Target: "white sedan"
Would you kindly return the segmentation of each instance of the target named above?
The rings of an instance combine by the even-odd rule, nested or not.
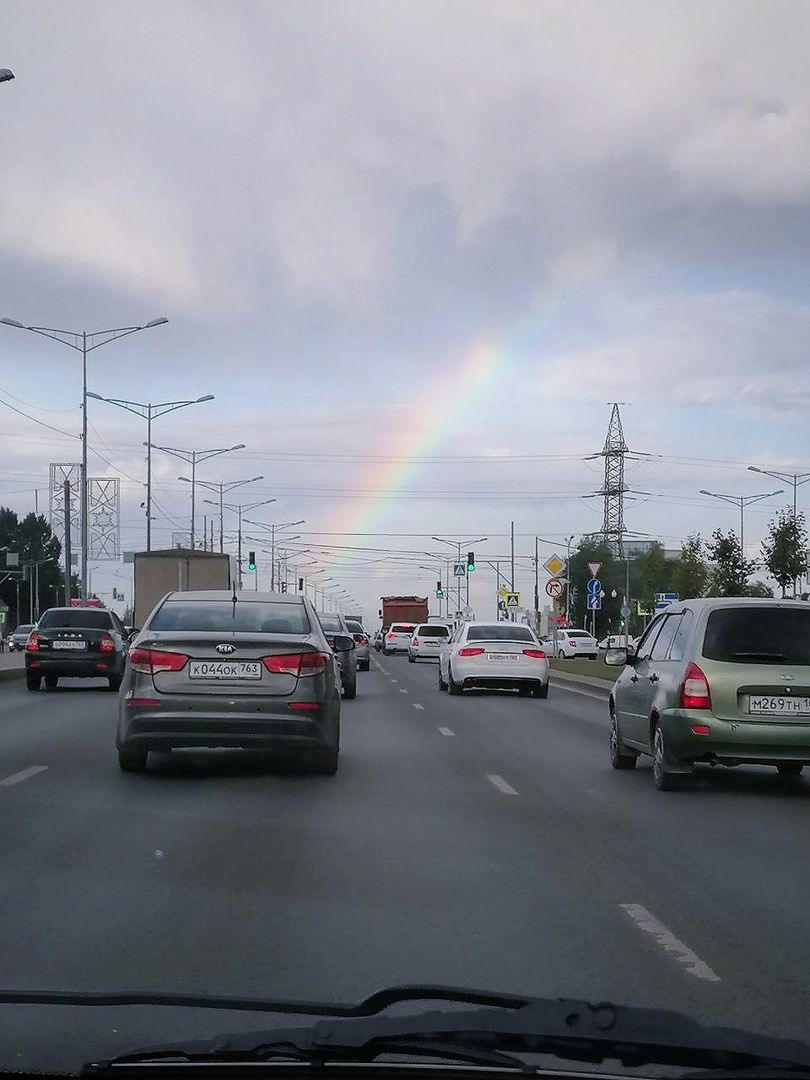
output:
[[[466,622],[460,625],[449,642],[442,647],[439,659],[439,689],[457,695],[469,688],[517,689],[521,695],[532,694],[537,697],[547,698],[549,688],[549,666],[545,651],[529,626],[506,622],[488,623]]]

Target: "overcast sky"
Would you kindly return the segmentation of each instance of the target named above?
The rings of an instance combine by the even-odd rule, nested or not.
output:
[[[600,528],[599,465],[582,459],[602,448],[612,400],[621,401],[627,444],[654,457],[628,463],[628,483],[647,494],[627,500],[626,527],[675,547],[689,532],[739,526],[734,508],[697,495],[699,489],[752,495],[782,486],[745,470],[749,464],[795,471],[810,469],[807,449],[810,201],[810,4],[765,0],[238,0],[4,0],[0,14],[0,60],[17,78],[0,86],[0,314],[38,325],[95,330],[168,316],[170,323],[92,353],[87,385],[100,395],[158,403],[213,393],[217,398],[156,421],[155,443],[201,450],[244,442],[247,448],[199,467],[199,478],[214,482],[264,476],[230,499],[278,501],[247,516],[283,523],[305,518],[292,544],[375,616],[381,593],[430,592],[437,575],[386,551],[444,552],[431,536],[482,538],[472,596],[478,613],[491,614],[494,577],[484,561],[508,555],[510,520],[516,522],[519,588],[527,596],[535,534],[544,558],[568,536]],[[1,326],[2,502],[20,511],[47,509],[49,463],[79,460],[81,358],[56,343]],[[90,402],[91,474],[121,477],[123,550],[144,546],[145,423],[108,404]],[[154,454],[154,544],[167,547],[189,521],[187,470],[179,461]],[[755,555],[771,512],[790,501],[785,493],[746,512],[747,553]],[[94,589],[127,585],[129,567],[95,563]]]

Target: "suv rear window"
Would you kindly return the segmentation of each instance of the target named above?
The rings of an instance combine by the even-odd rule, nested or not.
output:
[[[810,609],[767,607],[740,607],[715,610],[708,617],[702,651],[705,658],[729,662],[745,663],[810,665]]]
[[[449,637],[449,632],[448,628],[442,625],[424,625],[416,628],[416,634],[420,637],[430,638],[431,637]]]
[[[38,629],[66,628],[110,629],[113,624],[109,612],[96,609],[79,607],[66,609],[52,609],[44,612],[38,623]]]
[[[214,601],[169,601],[162,604],[147,626],[150,631],[230,633],[231,632],[308,634],[310,630],[309,622],[303,605],[292,603]]]

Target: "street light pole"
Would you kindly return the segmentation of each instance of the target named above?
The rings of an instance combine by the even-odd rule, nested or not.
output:
[[[243,537],[242,530],[243,514],[251,511],[263,505],[273,503],[277,501],[274,497],[269,499],[263,500],[248,504],[234,504],[224,503],[224,508],[236,513],[238,517],[238,526],[237,539],[238,555],[237,553],[239,587],[242,588],[242,555]],[[204,502],[211,505],[218,505],[212,500],[205,499]]]
[[[431,536],[433,540],[447,544],[448,546],[457,548],[457,561],[461,564],[461,556],[462,546],[481,543],[485,542],[489,538],[483,537],[475,539],[457,540],[450,540],[436,536]],[[461,611],[461,584],[460,575],[457,578],[457,611]],[[469,606],[469,570],[466,571],[467,585],[467,606]]]
[[[699,493],[708,496],[725,501],[740,508],[740,540],[741,558],[743,562],[745,558],[744,551],[744,510],[747,505],[754,503],[763,499],[769,498],[782,493],[784,489],[779,489],[775,491],[748,496],[743,495],[739,496],[735,496],[707,491],[704,489],[700,489]]]
[[[305,523],[305,519],[281,524],[273,523],[263,523],[247,519],[249,523],[265,529],[269,529],[271,534],[271,592],[275,590],[276,567],[275,566],[275,535],[277,530],[294,527]]]
[[[196,549],[196,520],[195,516],[196,500],[196,468],[198,463],[220,455],[245,448],[245,444],[237,444],[230,447],[201,450],[189,450],[163,446],[155,446],[154,448],[183,460],[191,466],[191,515],[190,520],[191,548]],[[204,549],[208,539],[204,537]]]
[[[748,466],[748,470],[757,473],[772,477],[782,482],[790,483],[793,490],[793,496],[792,509],[794,526],[797,518],[797,490],[799,486],[810,480],[810,472],[800,473],[793,473],[762,469],[754,466]],[[793,578],[793,598],[797,598],[798,588],[798,578]]]
[[[140,331],[168,323],[168,318],[160,317],[142,325],[116,328],[93,332],[77,332],[39,326],[27,325],[11,318],[0,318],[0,323],[50,338],[82,354],[82,440],[80,506],[81,528],[81,600],[86,601],[88,584],[87,578],[89,534],[88,497],[87,382],[87,354],[114,341]]]
[[[152,424],[153,420],[179,409],[195,404],[214,400],[214,395],[209,394],[197,398],[157,403],[145,403],[105,397],[88,391],[87,397],[112,404],[147,420],[147,471],[146,494],[146,550],[151,552],[152,494]]]
[[[197,481],[198,485],[214,492],[219,496],[218,502],[220,514],[220,552],[224,552],[224,495],[229,492],[245,485],[265,479],[261,474],[250,478],[235,481],[216,483]],[[178,477],[180,481],[191,484],[192,480],[186,477]]]

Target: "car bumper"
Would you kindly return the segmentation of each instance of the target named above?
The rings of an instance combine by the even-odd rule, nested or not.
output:
[[[45,656],[32,658],[26,653],[25,662],[26,674],[45,676],[49,675],[68,678],[105,678],[122,675],[124,668],[124,660],[114,659],[107,660],[96,656],[70,657],[62,656]]]
[[[256,712],[219,714],[214,712],[192,714],[159,707],[125,707],[121,713],[118,731],[118,744],[136,745],[151,750],[166,750],[174,748],[232,748],[273,750],[326,749],[333,745],[331,734],[335,727],[335,719],[322,712],[293,715],[289,712],[257,716]]]
[[[417,660],[438,660],[440,655],[441,650],[440,648],[432,649],[426,649],[422,648],[418,649],[409,648],[408,653],[409,656]]]
[[[370,651],[368,647],[363,647],[355,649],[355,655],[358,663],[368,663],[370,659]]]
[[[384,646],[384,651],[388,653],[408,653],[409,649],[409,645],[406,643],[392,642],[386,642]]]
[[[727,720],[696,710],[669,710],[661,716],[661,724],[671,756],[682,761],[717,763],[727,765],[750,764],[775,765],[786,762],[810,764],[810,722],[774,723],[751,722],[739,719]],[[705,725],[710,729],[709,735],[695,735],[692,730],[692,724]]]
[[[540,661],[533,665],[522,663],[508,664],[461,662],[455,659],[452,665],[454,679],[466,688],[485,687],[508,689],[519,689],[523,687],[542,685],[548,682],[549,676],[548,662]]]

